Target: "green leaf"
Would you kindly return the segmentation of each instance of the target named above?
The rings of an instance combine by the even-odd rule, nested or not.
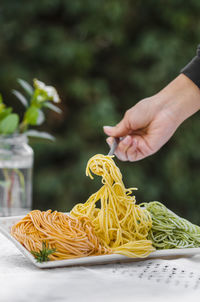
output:
[[[42,132],[35,130],[29,130],[25,132],[26,135],[30,137],[35,137],[39,138],[46,139],[53,141],[55,140],[55,137],[50,134],[46,132]]]
[[[47,242],[42,242],[42,250],[38,251],[40,252],[32,251],[31,252],[37,260],[37,262],[41,262],[39,263],[45,262],[51,260],[49,259],[49,255],[50,255],[56,252],[56,249],[49,249],[49,244],[45,243]]]
[[[22,79],[19,79],[17,80],[18,82],[25,91],[31,96],[32,96],[34,91],[32,87],[29,83]]]
[[[4,103],[3,102],[3,98],[1,93],[0,95],[0,104]]]
[[[6,135],[6,134],[10,134],[14,133],[18,126],[19,120],[19,116],[17,114],[13,114],[13,113],[9,115],[4,118],[0,123],[0,133]]]
[[[28,102],[26,98],[23,96],[25,95],[23,95],[18,91],[14,89],[13,88],[12,92],[20,101],[25,107],[28,107]]]
[[[35,125],[37,124],[37,120],[39,115],[39,109],[34,106],[30,106],[32,107],[29,107],[27,111],[25,113],[25,118],[24,118],[27,123],[31,125]]]
[[[0,120],[3,120],[6,116],[10,115],[11,111],[12,113],[12,108],[10,107],[8,108],[6,108],[1,111],[0,112]]]
[[[50,102],[45,102],[43,106],[44,106],[52,110],[57,113],[61,114],[62,112],[62,110],[61,109]]]
[[[3,102],[3,99],[1,93],[0,95],[0,112],[2,112],[6,106],[5,105]]]

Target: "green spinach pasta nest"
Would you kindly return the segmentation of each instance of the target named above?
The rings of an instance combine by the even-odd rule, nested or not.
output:
[[[149,212],[151,216],[152,220],[152,227],[149,232],[148,239],[152,240],[153,246],[157,249],[161,249],[184,248],[193,248],[200,247],[200,227],[191,223],[187,220],[178,216],[162,204],[162,203],[155,201],[152,202],[139,204],[141,207],[145,207]]]

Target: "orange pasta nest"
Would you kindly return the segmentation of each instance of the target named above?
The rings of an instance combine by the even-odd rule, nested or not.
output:
[[[55,253],[49,255],[49,260],[60,260],[65,259],[107,254],[111,253],[111,251],[100,244],[98,238],[95,234],[91,223],[87,217],[72,218],[66,214],[56,211],[52,212],[51,210],[45,211],[33,210],[26,216],[12,227],[11,232],[12,236],[18,240],[28,251],[42,251],[42,242],[48,242],[49,248],[56,249]]]

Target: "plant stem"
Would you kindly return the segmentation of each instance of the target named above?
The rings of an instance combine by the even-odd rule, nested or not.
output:
[[[4,187],[4,193],[6,197],[6,202],[5,206],[7,207],[8,213],[10,216],[11,214],[11,209],[12,195],[12,191],[14,183],[14,173],[15,173],[13,169],[12,172],[11,176],[9,176],[9,172],[7,168],[4,168],[3,171],[4,176],[7,184],[9,184]]]
[[[10,184],[8,190],[8,198],[7,202],[9,213],[10,215],[11,213],[11,211],[12,197],[13,194],[12,193],[14,184],[15,176],[15,172],[13,169],[11,175],[10,180]]]
[[[21,202],[21,207],[23,207],[23,205],[25,202],[25,181],[23,173],[18,169],[15,168],[14,170],[16,174],[17,176],[18,174],[19,179],[19,183],[21,191],[21,199],[20,204]]]
[[[22,121],[20,125],[19,124],[19,129],[20,133],[22,133],[26,131],[28,127],[27,123],[25,122],[27,121]]]

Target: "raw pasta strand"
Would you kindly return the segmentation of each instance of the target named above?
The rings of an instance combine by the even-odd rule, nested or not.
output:
[[[107,248],[110,248],[115,253],[119,253],[131,257],[145,257],[154,250],[151,240],[147,240],[148,233],[152,225],[151,217],[148,211],[135,204],[135,197],[131,195],[134,188],[126,189],[123,183],[121,173],[119,169],[115,164],[112,157],[98,154],[89,159],[86,169],[86,175],[93,179],[92,173],[101,176],[103,185],[100,190],[90,196],[88,200],[84,203],[80,203],[75,206],[70,213],[71,216],[78,217],[87,216],[92,222],[96,234],[100,240],[101,244]],[[101,208],[96,208],[96,203],[100,200]]]

